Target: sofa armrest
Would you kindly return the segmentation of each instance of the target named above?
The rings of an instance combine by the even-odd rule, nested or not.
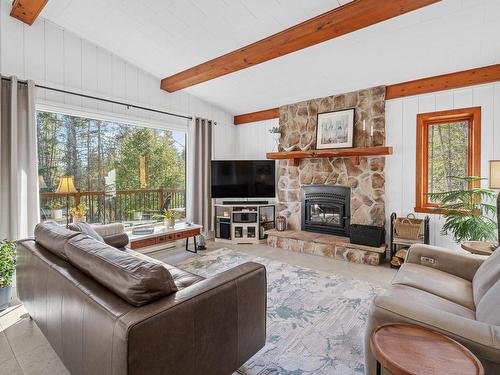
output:
[[[484,256],[475,255],[465,252],[451,250],[444,248],[421,244],[413,244],[410,248],[407,254],[405,262],[417,264],[440,270],[447,273],[452,274],[458,277],[471,281],[480,265],[486,260]]]
[[[124,225],[121,223],[111,223],[109,224],[96,224],[92,225],[92,227],[100,236],[104,237],[116,234],[119,234],[124,232]]]
[[[129,374],[153,373],[190,374],[229,374],[235,371],[265,344],[266,332],[266,271],[264,266],[256,263],[246,263],[192,285],[168,297],[129,312],[120,319],[120,324],[124,325],[122,332],[127,332],[129,355]]]

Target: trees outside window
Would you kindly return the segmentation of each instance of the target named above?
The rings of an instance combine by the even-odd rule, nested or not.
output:
[[[123,207],[112,207],[113,202],[108,196],[108,201],[104,203],[105,195],[95,195],[98,217],[97,221],[105,221],[101,212],[105,203],[113,210],[113,215],[107,221],[127,216],[125,211],[154,209],[162,195],[158,193],[153,205],[151,196],[134,197],[127,200],[126,191],[147,190],[185,191],[186,137],[184,132],[156,128],[144,127],[48,112],[37,111],[39,174],[40,190],[42,194],[41,204],[42,208],[50,209],[50,201],[59,197],[50,194],[56,192],[60,176],[73,176],[76,187],[82,195],[88,198],[89,208],[94,202],[90,200],[93,192],[117,195],[126,203],[120,202]],[[176,204],[184,204],[184,199],[178,200]]]
[[[435,199],[430,193],[440,193],[459,190],[478,184],[477,179],[461,179],[455,177],[480,176],[480,107],[420,114],[417,117],[417,158],[416,212],[439,213],[436,209],[438,205]]]

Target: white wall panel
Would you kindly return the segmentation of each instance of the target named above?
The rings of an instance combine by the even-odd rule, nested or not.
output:
[[[232,126],[233,116],[216,106],[182,92],[170,94],[160,89],[160,80],[113,54],[40,17],[33,26],[28,26],[9,16],[10,10],[10,2],[0,1],[0,73],[4,75],[15,75],[21,79],[31,79],[40,84],[115,100],[176,113],[206,117],[217,121],[225,130],[216,132],[228,137],[232,136],[232,131],[226,125]],[[39,89],[37,93],[38,100],[52,104],[74,106],[89,109],[142,118],[167,124],[186,125],[187,121],[168,116],[137,110],[127,109],[126,107]],[[229,144],[234,144],[232,140],[226,143],[218,142],[224,149],[223,154],[229,152]]]

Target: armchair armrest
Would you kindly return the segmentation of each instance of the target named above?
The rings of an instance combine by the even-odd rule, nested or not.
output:
[[[466,252],[461,252],[439,247],[421,244],[416,244],[411,246],[407,254],[405,262],[417,264],[437,269],[442,271],[470,281],[472,280],[477,270],[486,257],[470,254]]]
[[[129,348],[134,351],[129,362],[129,373],[160,373],[182,373],[229,374],[235,371],[247,360],[265,345],[266,331],[266,271],[264,266],[250,262],[238,266],[192,285],[160,300],[133,310],[120,319],[121,331],[128,336]]]
[[[370,308],[370,324],[373,330],[379,324],[394,322],[401,322],[423,326],[442,333],[456,340],[471,350],[479,357],[495,363],[500,363],[500,327],[475,320],[472,314],[470,318],[450,311],[446,311],[439,306],[433,307],[433,300],[423,304],[417,295],[415,299],[407,298],[397,298],[412,296],[409,293],[405,294],[406,286],[394,287],[387,292],[375,297]]]

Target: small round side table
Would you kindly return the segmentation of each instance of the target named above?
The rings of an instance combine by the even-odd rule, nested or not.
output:
[[[412,375],[443,374],[466,375],[484,375],[484,370],[479,360],[464,346],[452,339],[437,332],[419,326],[399,323],[391,323],[378,326],[372,333],[370,343],[371,350],[377,361],[377,375],[381,374],[381,366],[394,375]]]
[[[463,242],[461,245],[462,249],[463,249],[473,254],[481,255],[485,255],[488,256],[492,254],[494,250],[493,245],[492,243],[483,241],[466,241],[468,242]]]

